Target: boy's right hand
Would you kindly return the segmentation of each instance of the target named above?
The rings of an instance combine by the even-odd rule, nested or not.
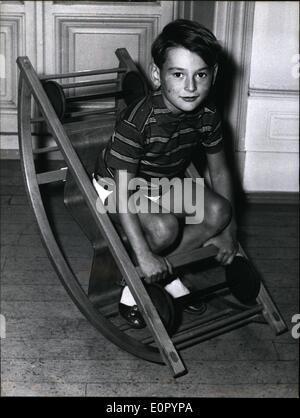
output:
[[[138,258],[138,262],[144,278],[148,284],[157,282],[166,278],[168,275],[172,273],[169,266],[164,258],[158,255],[157,255],[150,252]]]

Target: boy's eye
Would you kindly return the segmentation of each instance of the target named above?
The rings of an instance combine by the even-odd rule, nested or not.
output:
[[[196,75],[200,78],[206,78],[207,77],[207,73],[203,72],[200,72]]]
[[[176,78],[182,78],[183,77],[183,73],[179,72],[175,72],[174,74],[173,72],[173,76]]]

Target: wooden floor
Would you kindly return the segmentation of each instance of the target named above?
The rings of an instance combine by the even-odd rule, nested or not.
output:
[[[276,337],[267,325],[254,323],[183,351],[182,356],[189,370],[189,374],[174,380],[166,367],[146,362],[120,350],[95,331],[70,300],[57,277],[42,245],[34,218],[29,206],[18,161],[1,161],[1,313],[6,319],[6,338],[1,338],[1,396],[137,396],[162,397],[298,397],[298,341],[291,337],[291,317],[299,312],[298,295],[298,214],[295,206],[282,206],[251,205],[240,219],[241,241],[265,282],[289,327],[289,332]],[[61,239],[73,262],[74,269],[82,280],[88,279],[92,250],[76,225],[70,221],[59,198],[53,197],[53,211],[61,221]]]

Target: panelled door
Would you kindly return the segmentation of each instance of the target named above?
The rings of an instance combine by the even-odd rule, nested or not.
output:
[[[17,77],[16,56],[28,55],[38,74],[75,71],[88,69],[116,67],[118,62],[114,52],[117,48],[125,47],[136,62],[146,71],[150,60],[151,43],[163,26],[178,17],[179,1],[78,1],[1,1],[0,75],[1,89],[0,105],[1,119],[1,152],[5,157],[5,152],[16,153],[18,149],[17,134]]]

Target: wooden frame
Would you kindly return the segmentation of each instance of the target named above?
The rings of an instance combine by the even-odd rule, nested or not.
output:
[[[18,57],[17,62],[20,70],[19,87],[18,117],[20,149],[23,172],[29,199],[38,224],[45,247],[56,271],[63,285],[71,298],[80,310],[96,329],[112,342],[130,353],[149,361],[168,364],[174,378],[185,374],[187,370],[178,353],[178,348],[183,348],[223,333],[249,322],[262,313],[266,319],[277,333],[285,331],[286,327],[279,312],[262,284],[257,303],[254,307],[243,307],[237,312],[230,316],[228,311],[209,317],[206,322],[203,318],[180,330],[172,339],[168,334],[153,303],[150,298],[140,277],[140,270],[134,266],[120,237],[110,219],[103,209],[101,215],[96,208],[97,194],[61,122],[58,118],[42,86],[41,79],[58,78],[68,78],[70,74],[53,75],[39,78],[27,57]],[[144,318],[151,336],[143,340],[139,340],[123,332],[125,328],[119,328],[100,312],[86,294],[61,251],[52,232],[42,201],[39,185],[54,181],[65,180],[67,172],[71,175],[82,195],[92,218],[107,243],[109,250],[132,293]],[[51,151],[47,149],[34,150],[32,145],[31,130],[31,107],[32,97],[42,113],[42,119],[46,122],[58,148],[62,154],[67,165],[67,169],[44,173],[36,173],[34,162],[34,154]],[[181,266],[216,255],[217,249],[211,245],[168,259],[174,267]],[[117,49],[116,54],[120,62],[120,68],[126,68],[126,72],[132,71],[138,72],[126,49]],[[199,176],[192,165],[187,173],[192,176]],[[226,284],[222,284],[217,288],[208,289],[207,292],[212,292],[225,288]]]

